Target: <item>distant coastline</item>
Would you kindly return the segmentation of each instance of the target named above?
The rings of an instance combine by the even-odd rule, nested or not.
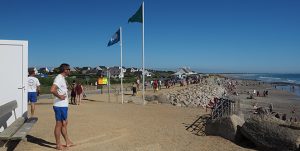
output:
[[[242,74],[236,74],[233,73],[229,74],[220,74],[228,77],[236,79],[245,80],[259,81],[267,83],[274,85],[274,89],[287,91],[295,94],[298,96],[300,96],[300,74],[282,74],[260,73]]]

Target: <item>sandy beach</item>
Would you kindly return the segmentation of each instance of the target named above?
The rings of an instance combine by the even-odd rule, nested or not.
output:
[[[300,97],[293,93],[286,91],[276,89],[273,87],[275,86],[270,84],[257,81],[246,81],[241,80],[238,82],[242,84],[237,85],[237,91],[239,95],[238,97],[241,101],[241,108],[244,114],[251,113],[253,110],[253,104],[257,103],[258,108],[259,107],[266,107],[268,108],[270,104],[273,104],[273,110],[281,114],[287,114],[288,120],[290,116],[297,117],[298,120],[300,116],[299,108],[300,110]],[[248,99],[246,98],[250,95],[246,93],[249,92],[253,92],[254,90],[259,91],[261,95],[261,96],[257,97],[258,96],[254,96],[254,99]],[[269,95],[263,98],[262,93],[262,92],[267,90],[269,91]],[[297,111],[293,114],[291,113],[294,108]],[[247,83],[248,85],[245,84]]]
[[[210,113],[201,108],[176,107],[170,104],[157,104],[157,102],[151,102],[145,105],[137,100],[141,100],[141,93],[136,96],[132,96],[128,94],[124,96],[125,103],[129,100],[134,100],[127,103],[121,104],[121,97],[116,95],[110,95],[110,102],[107,94],[89,94],[80,106],[74,105],[69,105],[69,135],[76,146],[67,149],[78,151],[83,150],[100,151],[98,150],[113,151],[121,150],[128,151],[174,151],[225,150],[255,150],[255,148],[250,149],[242,147],[230,141],[218,136],[200,136],[191,131],[186,130],[186,127],[193,123],[198,117]],[[241,109],[246,114],[252,112],[252,104],[257,102],[259,106],[266,106],[270,103],[273,103],[275,111],[282,113],[288,113],[290,109],[291,105],[299,109],[300,105],[299,97],[293,94],[279,90],[273,90],[271,85],[267,84],[258,85],[258,82],[254,82],[248,85],[238,85],[236,89],[239,93],[238,97],[241,101]],[[40,99],[37,104],[36,115],[39,119],[28,135],[28,142],[21,141],[16,145],[10,145],[10,148],[19,151],[30,151],[51,150],[55,150],[55,141],[53,133],[53,129],[55,124],[54,115],[52,108],[52,99]],[[254,89],[259,90],[269,89],[269,97],[256,97],[250,100],[246,98],[249,94],[243,93]],[[183,89],[186,87],[176,87],[171,89],[163,89],[159,93],[163,93],[177,89]],[[146,94],[153,94],[153,90],[148,90]],[[299,111],[296,115],[299,116]]]
[[[243,148],[238,146],[231,142],[220,137],[212,136],[201,137],[195,135],[190,132],[185,130],[186,126],[190,124],[200,115],[205,114],[204,109],[194,108],[180,108],[169,105],[151,104],[144,105],[109,103],[101,101],[101,96],[94,95],[90,96],[94,101],[84,101],[83,105],[77,106],[71,105],[69,115],[69,134],[72,140],[78,145],[68,150],[86,150],[97,151],[101,150],[112,151],[120,150],[137,151],[163,151],[202,150],[243,150]],[[41,100],[37,106],[37,110],[36,114],[40,119],[29,134],[28,142],[20,142],[15,150],[20,151],[26,150],[30,151],[49,150],[53,150],[55,146],[55,142],[53,134],[54,122],[52,107],[52,100]]]

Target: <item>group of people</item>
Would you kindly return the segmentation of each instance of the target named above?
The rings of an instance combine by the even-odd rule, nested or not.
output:
[[[69,105],[68,96],[68,87],[65,78],[66,77],[70,75],[70,65],[65,63],[64,63],[60,65],[59,70],[60,73],[56,76],[50,90],[51,92],[56,98],[54,99],[53,108],[54,113],[56,122],[54,130],[54,134],[56,142],[56,149],[59,150],[63,150],[64,148],[68,148],[73,146],[75,145],[70,139],[68,135],[67,129],[68,123],[68,103]],[[30,103],[31,107],[31,116],[34,116],[35,106],[36,101],[37,103],[37,96],[39,95],[40,89],[40,84],[39,80],[35,77],[35,71],[33,70],[29,70],[28,85],[28,102]],[[72,88],[71,97],[75,102],[70,101],[72,102],[70,103],[77,103],[74,98],[76,97],[74,94],[73,90],[74,90],[76,95],[78,94],[78,101],[79,105],[81,101],[81,96],[83,92],[83,88],[81,84],[79,82],[77,85],[73,81]],[[62,135],[64,139],[66,144],[62,146],[61,139],[61,135]]]
[[[268,108],[266,109],[269,115],[270,114],[271,114],[275,116],[275,117],[284,121],[288,121],[287,115],[286,113],[282,113],[274,112],[273,109],[273,105],[274,104],[270,103]],[[289,120],[291,122],[297,122],[297,118],[295,114],[296,113],[296,109],[294,107],[291,112],[291,116]],[[258,112],[259,114],[258,109],[261,108],[263,107],[259,107],[258,104],[259,103],[254,103],[253,106],[254,114],[258,114]]]
[[[76,105],[80,105],[83,97],[84,91],[83,91],[84,89],[81,83],[79,82],[75,82],[75,79],[70,87],[71,91],[71,95],[70,104]]]
[[[163,81],[158,79],[151,80],[149,83],[149,81],[145,81],[145,91],[147,87],[150,83],[150,86],[153,90],[155,92],[162,89],[162,85],[164,81],[164,85],[166,89],[167,87],[167,89],[173,86],[175,86],[178,81],[179,80],[172,78],[174,79],[167,79]],[[200,83],[200,78],[196,76],[194,77],[190,77],[184,78],[180,80],[179,81],[181,86],[192,84],[195,84]],[[139,76],[136,81],[132,83],[132,94],[133,96],[137,94],[137,93],[140,89],[140,81]]]
[[[261,97],[261,96],[265,97],[268,96],[269,93],[268,90],[263,91],[263,92],[262,96],[259,91],[256,91],[256,93],[257,97]],[[254,92],[255,92],[255,91],[254,90]]]

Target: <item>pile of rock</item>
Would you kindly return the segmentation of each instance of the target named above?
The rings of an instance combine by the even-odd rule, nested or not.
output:
[[[201,83],[196,85],[190,85],[185,89],[170,92],[166,94],[165,94],[168,101],[172,104],[176,106],[193,107],[198,107],[200,106],[205,107],[208,103],[211,100],[215,97],[216,97],[220,98],[226,94],[226,90],[224,86],[223,85],[224,82],[220,79],[208,78],[210,79],[207,79]]]

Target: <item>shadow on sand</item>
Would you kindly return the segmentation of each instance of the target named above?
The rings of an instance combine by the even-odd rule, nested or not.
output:
[[[18,145],[20,141],[0,141],[0,148],[3,147],[7,149],[6,151],[14,151],[17,146]]]
[[[202,115],[198,117],[196,117],[197,119],[191,124],[183,123],[181,123],[185,125],[187,131],[189,131],[193,134],[199,136],[203,136],[207,135],[205,133],[205,126],[207,122],[210,118],[210,115],[208,114],[204,114],[206,115]]]
[[[27,135],[27,141],[31,143],[36,144],[40,146],[50,148],[57,149],[55,148],[56,144],[57,143],[53,143],[40,138],[35,137],[30,135]]]

